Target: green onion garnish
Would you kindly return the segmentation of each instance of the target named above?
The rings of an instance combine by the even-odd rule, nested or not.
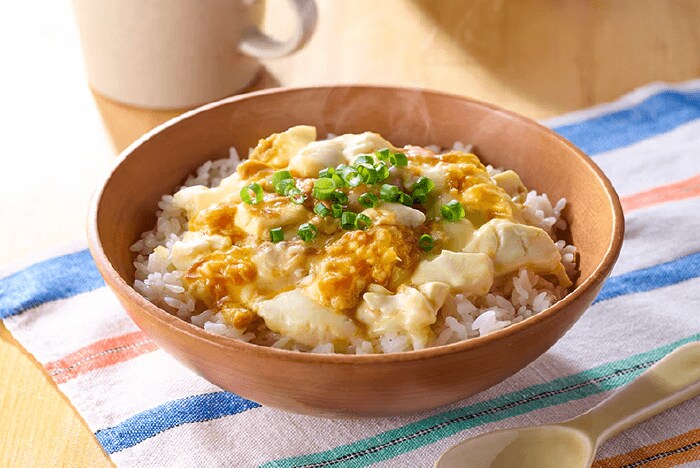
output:
[[[441,213],[442,217],[448,221],[452,222],[456,222],[465,217],[465,212],[464,208],[460,202],[456,200],[453,200],[448,203],[441,206]]]
[[[379,180],[377,172],[372,165],[363,163],[356,166],[357,170],[361,176],[364,183],[369,184],[374,184]]]
[[[408,165],[408,161],[406,155],[403,153],[398,152],[400,153],[393,153],[393,157],[394,157],[392,162],[395,166],[400,167],[405,167]]]
[[[400,192],[398,196],[397,202],[402,204],[406,206],[412,206],[413,204],[413,198],[409,195],[403,192]]]
[[[421,249],[427,252],[431,250],[433,250],[432,249],[434,245],[434,240],[432,236],[428,234],[423,234],[419,239],[418,244]]]
[[[348,201],[348,195],[342,191],[340,190],[336,190],[331,194],[332,198],[340,204],[342,205],[347,203]]]
[[[263,200],[263,191],[260,185],[256,183],[251,183],[241,189],[240,194],[242,200],[246,203],[252,205],[259,203]]]
[[[276,227],[278,228],[274,228],[269,231],[271,241],[274,243],[284,240],[284,233],[282,228],[280,227]]]
[[[315,238],[318,232],[316,226],[310,223],[304,223],[299,227],[298,232],[299,237],[305,242],[309,242]]]
[[[358,197],[358,201],[361,205],[367,208],[372,208],[376,206],[378,202],[378,197],[372,193],[367,192]]]
[[[281,195],[288,195],[290,190],[297,188],[293,179],[284,179],[274,186],[276,192]]]
[[[353,167],[347,167],[342,170],[341,176],[349,187],[353,188],[359,186],[363,182],[363,178],[357,170]]]
[[[323,203],[317,203],[314,207],[313,211],[318,215],[321,217],[325,217],[329,215],[331,212]]]
[[[331,167],[327,167],[329,168],[325,168],[320,171],[319,172],[318,178],[331,178],[334,173],[335,175],[335,169]]]
[[[383,184],[380,189],[380,194],[379,196],[381,200],[388,202],[394,202],[399,198],[400,190],[398,186],[387,184]]]
[[[380,161],[374,165],[374,170],[376,171],[377,175],[378,181],[382,181],[388,178],[389,176],[389,169],[387,165],[383,162]]]
[[[274,172],[272,179],[272,185],[276,192],[282,195],[285,195],[285,190],[288,190],[290,184],[294,185],[293,178],[289,171],[285,170]]]
[[[361,164],[366,164],[373,165],[374,163],[374,158],[370,155],[359,155],[355,160],[353,164],[355,166],[357,166]]]
[[[375,152],[375,156],[381,161],[387,161],[391,155],[391,151],[387,148],[383,148]]]
[[[321,200],[325,200],[330,198],[335,188],[335,184],[332,179],[326,178],[316,179],[312,192],[312,196],[317,199]]]
[[[337,173],[333,173],[335,174],[332,174],[331,178],[334,182],[336,185],[336,187],[343,187],[346,185],[345,181],[342,177],[342,176]]]
[[[292,203],[299,205],[303,203],[306,199],[306,195],[305,197],[298,188],[294,187],[287,191],[287,195]]]
[[[333,217],[336,218],[340,218],[343,212],[343,208],[342,205],[336,203],[336,204],[331,205],[331,212]]]
[[[435,185],[433,181],[427,177],[421,175],[413,185],[412,188],[413,191],[420,189],[423,189],[426,194],[430,193],[435,187]]]
[[[421,188],[419,188],[415,190],[411,194],[413,198],[415,203],[421,204],[425,203],[426,199],[427,199],[427,195],[425,190]]]
[[[358,229],[362,230],[366,230],[371,224],[372,223],[371,218],[364,214],[361,213],[356,216],[355,223],[355,227]]]
[[[341,214],[341,227],[346,230],[351,230],[355,229],[355,222],[357,217],[357,213],[346,211]]]

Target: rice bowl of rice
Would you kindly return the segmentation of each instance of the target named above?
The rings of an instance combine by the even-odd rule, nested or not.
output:
[[[176,118],[129,147],[93,200],[89,228],[90,249],[103,276],[133,320],[174,357],[215,384],[261,403],[291,411],[324,416],[372,416],[400,414],[436,407],[485,389],[527,365],[561,337],[592,301],[619,254],[623,225],[618,198],[598,168],[569,142],[529,120],[474,100],[419,90],[373,87],[323,87],[260,92],[220,101]],[[301,125],[315,128],[314,142],[323,145],[348,135],[376,134],[382,142],[358,151],[350,159],[316,168],[313,174],[297,173],[287,159],[275,165],[263,156],[258,144]],[[344,239],[369,239],[378,232],[404,232],[378,251],[391,252],[392,266],[370,274],[345,275],[327,260]],[[217,206],[233,206],[232,219],[290,196],[272,180],[277,172],[289,172],[295,188],[300,188],[299,217],[289,223],[252,218],[230,223],[230,238],[202,219]],[[371,157],[374,166],[386,161],[388,176],[351,187],[335,186],[349,196],[345,205],[313,189],[328,169],[356,171],[356,157]],[[483,205],[441,190],[442,178],[429,170],[427,159],[467,166],[480,181]],[[275,287],[226,283],[213,259],[232,251],[249,251],[256,278],[272,278],[268,272],[282,270]],[[488,246],[493,238],[534,254],[527,262]],[[485,280],[467,282],[453,264],[483,266]],[[396,186],[410,201],[384,197],[383,186]],[[384,150],[407,157],[405,167],[383,160]],[[423,197],[419,178],[430,179],[431,190]],[[342,214],[365,220],[362,224],[347,224]],[[371,241],[354,250],[370,256]],[[333,319],[318,327],[312,326],[324,314]],[[322,280],[324,271],[334,273],[335,282]],[[536,261],[534,253],[545,252],[547,261]],[[419,108],[421,119],[406,119]],[[334,205],[340,205],[337,219],[331,211]],[[365,263],[377,266],[378,260],[364,258]]]

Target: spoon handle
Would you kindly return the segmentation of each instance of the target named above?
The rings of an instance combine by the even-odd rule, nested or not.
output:
[[[568,422],[564,424],[587,433],[597,442],[597,446],[610,437],[700,393],[700,342],[693,342],[680,347],[659,361],[638,378],[586,413]]]

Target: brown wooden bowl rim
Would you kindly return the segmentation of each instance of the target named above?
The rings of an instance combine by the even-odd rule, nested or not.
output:
[[[531,119],[488,103],[462,96],[414,87],[403,87],[359,84],[355,85],[331,85],[273,88],[234,96],[204,105],[167,121],[147,133],[133,143],[120,154],[110,172],[92,196],[88,216],[88,240],[89,248],[98,268],[112,290],[143,310],[154,319],[179,332],[220,347],[229,348],[251,355],[272,357],[279,360],[306,363],[340,364],[353,365],[361,363],[387,364],[406,361],[416,361],[469,350],[496,341],[502,341],[537,324],[548,320],[577,300],[588,290],[596,286],[605,279],[612,269],[621,249],[624,231],[624,218],[619,198],[611,183],[598,166],[584,153],[564,137]],[[545,310],[522,321],[487,335],[449,344],[412,351],[386,354],[320,354],[285,350],[253,344],[211,333],[156,306],[138,293],[118,274],[105,254],[100,240],[97,215],[104,190],[116,170],[141,145],[166,128],[216,107],[268,95],[277,95],[315,90],[357,90],[361,91],[386,90],[415,92],[469,102],[504,115],[545,133],[579,157],[596,175],[599,183],[603,186],[613,210],[613,221],[612,237],[602,260],[587,279],[561,300]]]

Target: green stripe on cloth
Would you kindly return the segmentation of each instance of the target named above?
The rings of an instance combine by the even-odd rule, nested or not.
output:
[[[315,468],[334,466],[362,467],[406,453],[453,435],[458,432],[532,411],[561,404],[611,390],[627,384],[668,353],[686,343],[700,340],[700,332],[683,339],[646,352],[544,383],[532,386],[482,402],[435,415],[386,432],[326,451],[269,462],[261,467],[296,467]]]

